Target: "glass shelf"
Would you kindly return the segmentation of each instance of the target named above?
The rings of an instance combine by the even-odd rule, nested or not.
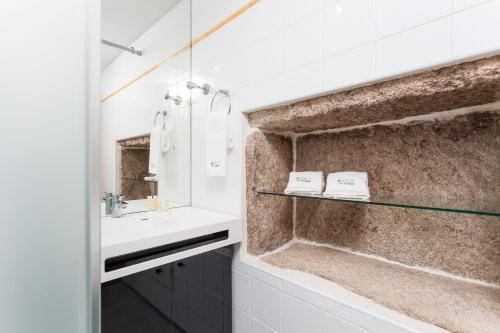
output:
[[[139,178],[132,178],[126,177],[122,177],[122,179],[127,180],[141,181],[146,182],[156,183],[159,181],[155,180],[147,180]]]
[[[257,190],[257,194],[301,198],[342,202],[371,205],[376,205],[393,207],[412,208],[416,209],[440,211],[458,213],[479,215],[494,216],[500,217],[500,200],[474,199],[465,199],[425,196],[393,195],[388,195],[372,194],[369,200],[339,199],[317,195],[291,194],[286,194],[282,192],[264,191]]]

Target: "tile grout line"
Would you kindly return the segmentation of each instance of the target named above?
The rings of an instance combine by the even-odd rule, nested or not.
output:
[[[456,10],[452,7],[448,13],[440,16],[412,26],[383,36],[378,38],[374,38],[373,42],[377,42],[385,39],[390,38],[402,33],[405,33],[414,29],[422,27],[428,24],[435,23],[435,22],[446,18],[450,18],[456,15],[467,11],[487,4],[495,0],[487,0],[487,1],[473,5],[472,6]]]

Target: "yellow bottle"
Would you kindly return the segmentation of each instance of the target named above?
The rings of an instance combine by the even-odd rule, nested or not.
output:
[[[145,203],[145,207],[148,209],[152,209],[152,196],[147,196]]]

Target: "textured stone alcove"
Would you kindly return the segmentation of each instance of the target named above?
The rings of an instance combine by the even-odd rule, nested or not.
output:
[[[480,216],[432,211],[340,203],[310,199],[296,199],[296,219],[293,227],[293,199],[256,194],[256,189],[282,192],[286,186],[288,174],[293,168],[292,139],[276,134],[253,132],[247,143],[247,195],[248,251],[253,254],[261,254],[274,249],[295,237],[302,239],[344,247],[365,253],[377,255],[409,265],[428,267],[458,275],[500,284],[500,220],[496,217]],[[456,198],[481,198],[500,201],[500,112],[483,112],[459,116],[450,119],[378,126],[342,132],[303,136],[296,139],[296,152],[295,171],[322,170],[326,176],[329,172],[351,170],[369,172],[370,192]]]
[[[336,171],[368,171],[371,193],[378,193],[443,198],[500,200],[500,107],[492,102],[500,100],[500,55],[304,101],[284,107],[265,110],[248,115],[249,122],[254,127],[275,132],[254,132],[248,137],[246,153],[248,251],[279,267],[305,271],[330,280],[387,307],[454,332],[497,332],[500,322],[500,219],[496,217],[367,205],[257,194],[256,190],[283,192],[290,170],[305,171],[321,170],[326,174]],[[435,116],[430,119],[409,122],[404,120],[382,125],[372,123],[464,107],[486,104],[478,111],[468,110],[461,115]],[[354,125],[369,125],[365,127],[307,134],[303,132],[338,128]],[[422,267],[444,272],[458,278],[452,278],[422,270]],[[394,262],[388,263],[362,255],[374,255]],[[474,283],[456,280],[463,277],[483,281]],[[355,254],[334,250],[327,246],[348,250]],[[395,263],[407,265],[414,268],[405,268]],[[285,243],[290,246],[276,250]]]
[[[400,208],[363,205],[297,198],[294,218],[293,198],[257,194],[256,190],[282,192],[286,186],[288,174],[294,167],[293,142],[291,138],[277,134],[253,132],[247,141],[247,198],[248,252],[259,255],[271,251],[294,239],[317,242],[382,257],[411,266],[429,268],[500,285],[500,222],[498,217],[481,216]],[[486,198],[500,200],[500,111],[466,114],[449,119],[377,126],[349,131],[302,136],[295,139],[295,171],[322,170],[325,174],[339,170],[362,170],[368,172],[371,193],[419,194],[423,196],[446,196],[454,198]],[[280,267],[305,271],[333,281],[344,287],[390,308],[455,332],[494,332],[500,323],[500,289],[463,282],[422,271],[410,269],[322,247],[303,244],[298,243],[273,254],[264,256],[263,260]]]
[[[349,131],[299,137],[296,143],[296,171],[320,170],[327,174],[331,172],[349,170],[368,172],[371,192],[438,197],[500,199],[500,113],[485,112],[460,116],[450,120],[423,121],[402,125],[377,126]],[[500,284],[500,219],[496,217],[481,217],[470,215],[409,209],[337,203],[306,199],[297,199],[296,237],[349,248],[365,253],[374,254],[411,265],[430,267],[463,276],[480,279]]]
[[[254,132],[247,139],[246,157],[247,213],[248,242],[247,244],[249,252],[257,255],[276,248],[290,241],[293,236],[293,206],[291,201],[287,198],[261,196],[256,193],[256,189],[281,190],[287,185],[289,171],[292,171],[293,165],[292,143],[291,139],[283,136]]]
[[[148,195],[153,195],[157,193],[157,186],[153,183],[144,181],[144,177],[149,176],[149,134],[148,135],[121,140],[117,142],[117,188],[118,192],[124,195],[126,200],[130,200],[145,199]]]

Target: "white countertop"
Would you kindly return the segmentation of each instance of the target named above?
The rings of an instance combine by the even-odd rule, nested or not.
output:
[[[101,281],[104,282],[191,256],[225,246],[236,243],[241,241],[242,233],[241,218],[194,207],[182,207],[172,209],[168,212],[152,211],[128,214],[118,218],[102,217],[101,222]],[[104,267],[105,259],[176,242],[225,230],[229,232],[228,239],[177,253],[105,273]],[[143,206],[133,206],[127,209],[128,212],[143,210]]]

